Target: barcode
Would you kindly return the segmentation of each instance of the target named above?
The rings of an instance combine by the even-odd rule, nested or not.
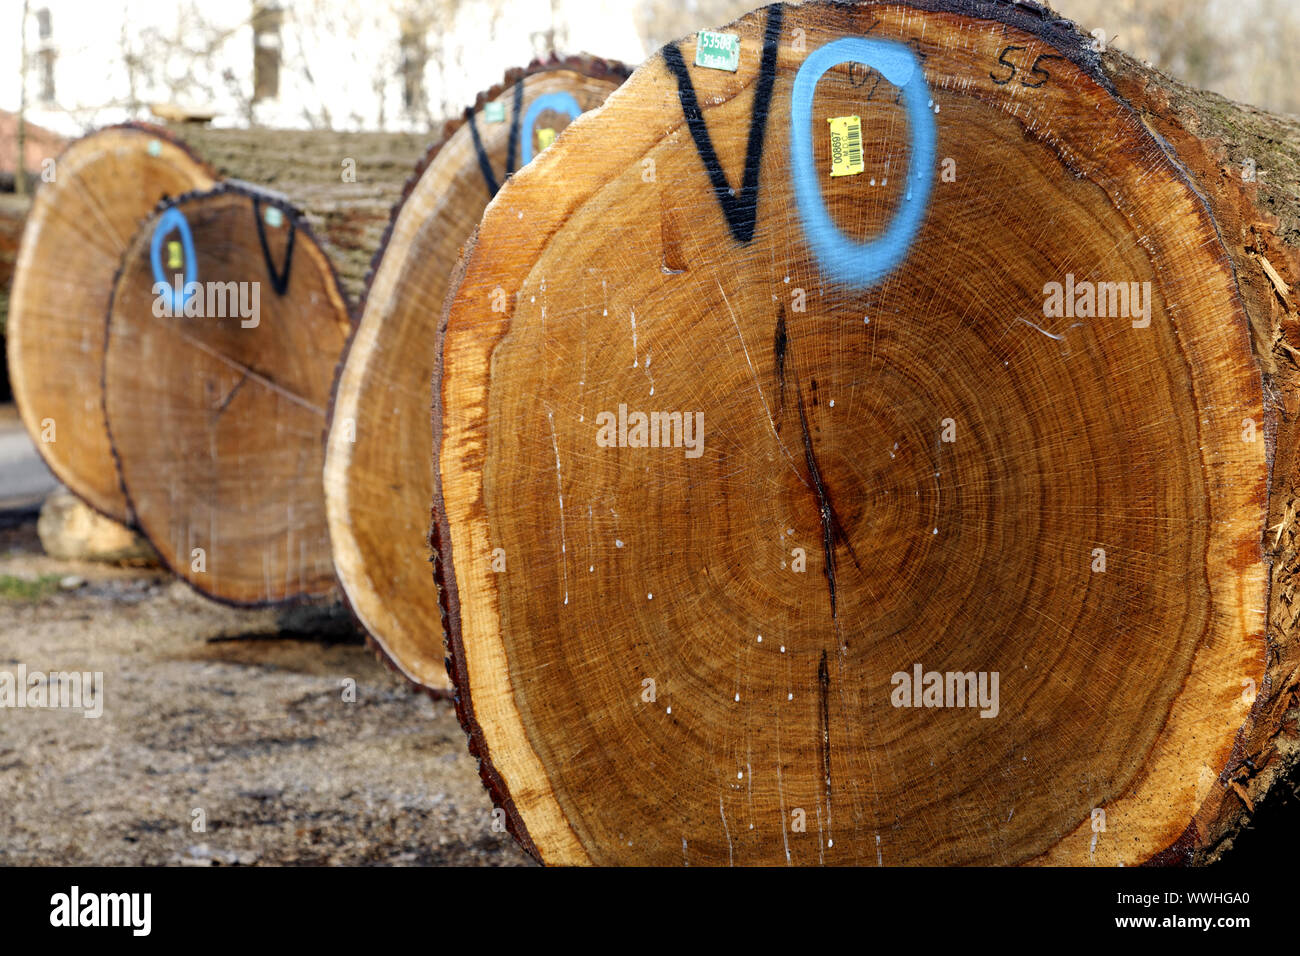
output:
[[[831,177],[848,176],[862,173],[865,169],[863,150],[861,121],[859,116],[830,117]]]
[[[864,166],[862,153],[861,130],[860,124],[854,123],[849,125],[847,133],[847,153],[848,165],[853,168],[859,168]]]

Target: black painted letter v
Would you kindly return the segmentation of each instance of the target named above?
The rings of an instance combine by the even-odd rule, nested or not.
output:
[[[261,202],[257,196],[252,196],[253,214],[258,233],[260,245],[273,290],[280,296],[285,295],[288,285],[293,256],[296,227],[295,214],[291,211],[284,214],[288,224],[287,238],[283,270],[276,269],[268,242],[261,210]]]
[[[762,58],[751,116],[742,186],[739,195],[730,187],[715,150],[684,60],[676,44],[668,44],[664,49],[664,58],[678,85],[683,114],[734,239],[747,244],[753,237],[756,224],[758,183],[766,125],[775,77],[783,11],[782,4],[774,4],[768,9]]]

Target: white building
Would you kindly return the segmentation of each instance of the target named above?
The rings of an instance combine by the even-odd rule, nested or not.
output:
[[[553,45],[563,52],[585,51],[630,63],[639,62],[646,53],[636,27],[635,4],[611,0],[0,0],[0,109],[17,110],[21,94],[22,33],[27,47],[26,117],[32,122],[68,136],[124,119],[150,119],[149,104],[164,103],[194,112],[215,114],[214,124],[363,129],[421,130],[472,103],[477,92],[499,82],[506,68],[523,65]]]

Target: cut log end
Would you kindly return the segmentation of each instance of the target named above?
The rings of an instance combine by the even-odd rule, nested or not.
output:
[[[227,184],[170,202],[136,234],[124,256],[109,312],[103,383],[108,430],[127,499],[141,529],[169,567],[203,594],[237,605],[266,604],[329,594],[335,587],[320,479],[328,388],[350,329],[348,304],[330,264],[298,210],[257,190]]]
[[[628,72],[620,66],[586,56],[538,61],[527,70],[513,71],[503,84],[480,96],[475,107],[426,155],[393,217],[367,286],[360,321],[335,388],[324,475],[330,528],[338,576],[356,615],[392,664],[416,684],[443,691],[448,687],[436,590],[431,587],[427,537],[432,484],[429,390],[433,369],[431,343],[460,248],[502,183],[578,113],[597,108]]]
[[[15,269],[7,329],[7,349],[12,390],[25,425],[50,469],[67,487],[101,513],[121,523],[130,519],[111,456],[98,388],[103,358],[103,319],[120,259],[140,223],[166,198],[213,185],[213,171],[163,130],[140,123],[103,129],[74,142],[54,161],[54,178],[39,189],[29,213]]]
[[[741,45],[736,72],[699,65],[696,37],[668,47],[501,191],[465,252],[436,347],[434,541],[460,712],[487,781],[524,846],[548,863],[1130,864],[1188,856],[1211,843],[1242,733],[1255,725],[1275,734],[1284,710],[1265,668],[1289,635],[1266,637],[1269,575],[1263,552],[1275,407],[1267,403],[1231,256],[1194,181],[1116,93],[1084,39],[1062,22],[1020,7],[959,4],[770,6],[725,28]]]

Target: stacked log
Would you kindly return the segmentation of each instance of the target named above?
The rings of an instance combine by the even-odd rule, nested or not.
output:
[[[104,321],[116,271],[136,230],[162,200],[211,187],[221,178],[247,181],[286,192],[305,213],[337,268],[344,290],[356,299],[391,209],[424,148],[425,138],[416,134],[340,133],[331,131],[231,130],[181,124],[172,131],[146,124],[129,124],[100,130],[72,143],[56,160],[53,180],[40,185],[23,235],[10,303],[8,361],[15,397],[27,429],[56,476],[92,507],[119,522],[132,523],[107,441],[97,383],[102,374]]]
[[[434,346],[435,566],[460,714],[486,783],[521,844],[543,862],[615,864],[1129,864],[1213,859],[1300,753],[1293,725],[1300,664],[1294,608],[1300,332],[1291,290],[1300,275],[1294,171],[1300,148],[1296,125],[1183,89],[1115,53],[1102,58],[1070,24],[1031,4],[918,0],[912,3],[771,5],[718,31],[664,47],[614,97],[503,186],[465,250]]]
[[[351,327],[347,300],[328,257],[299,211],[273,194],[230,182],[165,203],[139,230],[124,255],[108,313],[103,379],[104,406],[109,438],[130,512],[167,566],[202,593],[228,603],[253,606],[330,595],[335,585],[321,489],[322,443],[330,384]]]
[[[102,514],[126,524],[130,519],[110,454],[98,385],[102,373],[104,316],[120,259],[138,226],[162,198],[213,185],[211,168],[161,128],[142,126],[111,127],[73,142],[55,161],[53,181],[41,183],[27,218],[15,268],[7,326],[7,358],[13,394],[27,430],[53,473],[72,491]]]
[[[9,307],[8,305],[19,242],[30,205],[30,199],[25,195],[2,193],[0,197],[0,342],[4,341]],[[0,365],[0,402],[10,401],[12,396],[9,384],[7,362]]]
[[[401,201],[405,185],[430,143],[427,134],[294,130],[228,129],[184,126],[179,131],[187,145],[206,160],[222,178],[242,181],[285,194],[299,209],[328,254],[351,301],[359,300],[372,259],[380,245],[394,205]]]
[[[325,492],[336,567],[349,603],[385,657],[410,680],[438,692],[448,688],[437,594],[430,582],[426,540],[433,481],[429,400],[436,324],[460,248],[502,183],[579,113],[598,107],[626,76],[626,68],[588,57],[554,58],[508,74],[504,83],[480,95],[461,121],[448,125],[441,140],[430,148],[394,213],[363,302],[358,326],[335,390],[325,466]]]

